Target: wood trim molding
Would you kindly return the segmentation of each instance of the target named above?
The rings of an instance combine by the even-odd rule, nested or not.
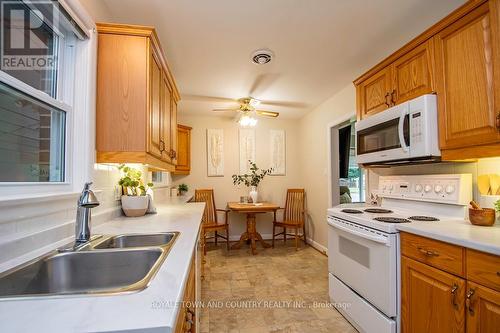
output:
[[[99,152],[98,150],[96,158],[96,163],[140,163],[145,164],[149,166],[154,169],[164,171],[172,172],[175,170],[175,166],[161,160],[145,152]]]
[[[440,31],[449,25],[484,3],[488,0],[469,0],[469,1],[426,30],[392,54],[387,57],[372,68],[353,81],[354,85],[358,85],[365,80],[392,63],[397,59],[413,49],[431,38]]]
[[[459,161],[471,159],[483,158],[492,157],[496,157],[500,156],[500,144],[490,144],[488,145],[481,145],[468,147],[464,148],[450,149],[441,150],[442,158],[443,161]]]
[[[176,101],[180,101],[180,94],[177,86],[169,66],[163,49],[159,40],[158,36],[154,27],[148,26],[125,24],[103,23],[96,23],[96,26],[98,33],[116,34],[136,36],[140,36],[145,37],[150,39],[153,45],[158,51],[158,55],[164,71],[166,74],[172,88]]]

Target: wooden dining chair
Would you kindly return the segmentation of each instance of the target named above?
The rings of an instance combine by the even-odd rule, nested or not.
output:
[[[300,237],[298,233],[298,229],[302,229],[303,242],[307,245],[305,227],[305,193],[304,189],[287,189],[285,208],[279,208],[279,210],[283,210],[283,217],[282,221],[277,221],[277,215],[275,210],[274,217],[273,226],[272,247],[274,247],[275,237],[283,234],[284,243],[286,243],[287,235],[290,236],[295,237],[295,244],[296,250],[298,250]],[[294,229],[294,234],[287,234],[287,228],[288,229]],[[282,232],[276,233],[276,227],[284,228]]]
[[[226,240],[227,249],[229,252],[229,234],[228,225],[229,227],[228,214],[229,210],[225,209],[216,209],[215,204],[214,193],[213,189],[195,189],[195,202],[204,202],[206,203],[204,212],[202,220],[202,241],[203,251],[206,255],[206,239],[214,238],[215,246],[218,242],[218,237]],[[218,222],[217,213],[220,212],[224,213],[224,224]],[[207,233],[212,233],[210,232],[214,232],[214,237],[206,237]],[[219,234],[218,231],[225,231],[225,236]]]

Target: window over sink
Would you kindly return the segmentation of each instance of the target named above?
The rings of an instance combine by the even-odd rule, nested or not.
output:
[[[26,195],[46,192],[73,191],[72,184],[74,180],[75,166],[74,159],[75,151],[82,151],[74,145],[82,135],[80,131],[89,130],[78,123],[81,117],[74,112],[85,112],[86,108],[81,106],[81,94],[86,92],[78,89],[87,82],[88,62],[88,34],[70,15],[64,6],[57,1],[24,1],[0,0],[0,120],[0,195]]]

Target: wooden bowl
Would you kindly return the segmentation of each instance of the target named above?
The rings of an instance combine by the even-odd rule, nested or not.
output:
[[[495,210],[490,208],[477,209],[469,208],[469,219],[471,224],[481,226],[492,226],[495,222]]]

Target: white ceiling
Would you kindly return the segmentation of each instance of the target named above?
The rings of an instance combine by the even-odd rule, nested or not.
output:
[[[283,117],[299,117],[331,96],[358,76],[466,1],[461,0],[253,0],[103,0],[108,7],[114,22],[150,25],[155,26],[182,96],[180,111],[192,114],[211,114],[211,109],[235,105],[221,99],[206,99],[207,96],[222,98],[237,98],[249,96],[268,101],[288,102],[288,108],[262,104],[263,109],[281,112]],[[258,48],[268,48],[274,51],[276,58],[269,64],[262,67],[250,62],[251,53]]]

